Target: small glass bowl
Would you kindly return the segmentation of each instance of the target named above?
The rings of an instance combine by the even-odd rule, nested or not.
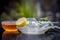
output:
[[[16,21],[4,21],[0,22],[2,23],[2,28],[6,31],[17,31],[18,29],[16,27]]]

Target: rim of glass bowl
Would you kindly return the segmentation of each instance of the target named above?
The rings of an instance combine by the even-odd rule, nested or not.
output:
[[[9,20],[5,20],[7,21],[2,21],[1,24],[8,24],[9,23],[16,24],[16,21],[11,20],[13,21]]]

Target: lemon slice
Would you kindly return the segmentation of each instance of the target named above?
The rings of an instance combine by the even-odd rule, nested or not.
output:
[[[29,25],[29,23],[25,17],[21,18],[20,18],[16,21],[16,25],[20,27],[23,27],[27,25],[28,23]]]

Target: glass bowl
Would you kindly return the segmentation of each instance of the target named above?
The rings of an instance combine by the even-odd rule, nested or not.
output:
[[[0,22],[2,23],[2,28],[6,31],[17,31],[18,29],[16,27],[16,21],[4,21]]]
[[[23,27],[16,26],[19,30],[20,31],[25,34],[36,34],[34,35],[38,34],[36,35],[40,34],[44,34],[45,32],[51,28],[55,28],[54,27],[51,22],[51,25],[53,26],[48,26],[44,25],[44,27],[40,27],[40,23],[39,25],[38,21],[29,21],[29,24]],[[44,22],[45,22],[45,21],[44,20]]]

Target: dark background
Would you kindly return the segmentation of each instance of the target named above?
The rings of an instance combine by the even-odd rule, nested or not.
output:
[[[47,12],[51,11],[52,13],[53,19],[51,20],[56,22],[56,21],[60,22],[60,0],[37,0],[35,1],[40,1],[41,5],[41,10],[46,13]],[[14,4],[17,2],[21,5],[21,1],[23,0],[0,0],[0,17],[1,19],[1,15],[2,15],[4,11],[6,14],[6,15],[10,16],[10,12],[13,8],[14,9],[18,7]],[[0,38],[2,38],[2,33],[4,30],[2,28],[1,22],[4,21],[0,19],[0,34]],[[56,16],[57,12],[59,16],[57,18]],[[56,24],[59,25],[60,27],[60,24]],[[54,40],[56,40],[55,38]],[[33,0],[31,0],[31,1],[32,1]],[[52,4],[51,5],[51,3],[52,3]],[[7,8],[9,9],[6,9]],[[60,36],[59,35],[59,37],[60,37]]]
[[[51,19],[51,21],[60,22],[60,0],[33,0],[34,3],[40,2],[41,5],[41,10],[42,10],[42,12],[44,12],[44,13],[42,13],[45,16],[45,14],[48,14],[48,15],[46,15],[47,16]],[[1,21],[3,21],[3,20],[11,20],[7,18],[8,17],[11,16],[10,14],[12,14],[10,13],[12,9],[13,10],[13,9],[16,10],[16,8],[18,7],[15,3],[19,3],[19,5],[21,5],[21,3],[23,0],[0,0],[0,25],[1,25]],[[16,15],[11,17],[13,17],[12,20],[16,20],[17,17],[15,17]],[[3,12],[5,12],[6,15],[6,17],[3,15],[2,14],[4,14]],[[1,18],[2,18],[2,16],[4,16],[3,18],[5,17],[5,19],[2,20]],[[32,0],[31,0],[32,1]],[[57,14],[58,14],[58,15]],[[57,16],[56,16],[57,15]]]

